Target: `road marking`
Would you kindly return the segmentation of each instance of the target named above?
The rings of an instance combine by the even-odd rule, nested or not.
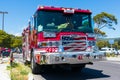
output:
[[[116,64],[120,64],[120,61],[100,61],[103,62]]]

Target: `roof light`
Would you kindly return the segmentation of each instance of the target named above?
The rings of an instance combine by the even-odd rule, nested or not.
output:
[[[64,13],[74,13],[74,9],[63,9],[64,11]]]
[[[43,9],[44,7],[45,6],[40,6],[40,9]]]
[[[64,10],[66,9],[62,7],[61,9]]]

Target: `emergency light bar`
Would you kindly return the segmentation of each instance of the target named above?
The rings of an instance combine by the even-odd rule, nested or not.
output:
[[[67,8],[61,7],[47,6],[38,6],[37,11],[43,10],[56,11],[63,11],[63,13],[73,14],[77,12],[78,13],[82,13],[80,12],[85,13],[91,13],[91,11],[89,10],[77,9],[73,8],[75,9],[71,8]]]
[[[69,13],[73,14],[75,12],[74,9],[64,9],[64,13]]]

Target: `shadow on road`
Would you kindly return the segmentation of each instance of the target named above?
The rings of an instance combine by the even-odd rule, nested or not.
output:
[[[108,75],[106,75],[102,73],[102,70],[97,70],[86,68],[81,71],[83,72],[77,71],[79,72],[73,72],[66,70],[58,69],[60,70],[55,70],[47,71],[47,73],[42,74],[44,73],[40,74],[41,77],[36,77],[38,76],[40,75],[34,75],[35,78],[37,78],[33,80],[41,80],[42,77],[42,80],[84,80],[88,79],[103,78],[111,77]]]

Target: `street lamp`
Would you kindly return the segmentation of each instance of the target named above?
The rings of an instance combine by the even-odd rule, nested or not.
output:
[[[2,19],[2,29],[4,32],[4,14],[8,14],[8,12],[6,12],[0,11],[0,14],[3,14]]]

